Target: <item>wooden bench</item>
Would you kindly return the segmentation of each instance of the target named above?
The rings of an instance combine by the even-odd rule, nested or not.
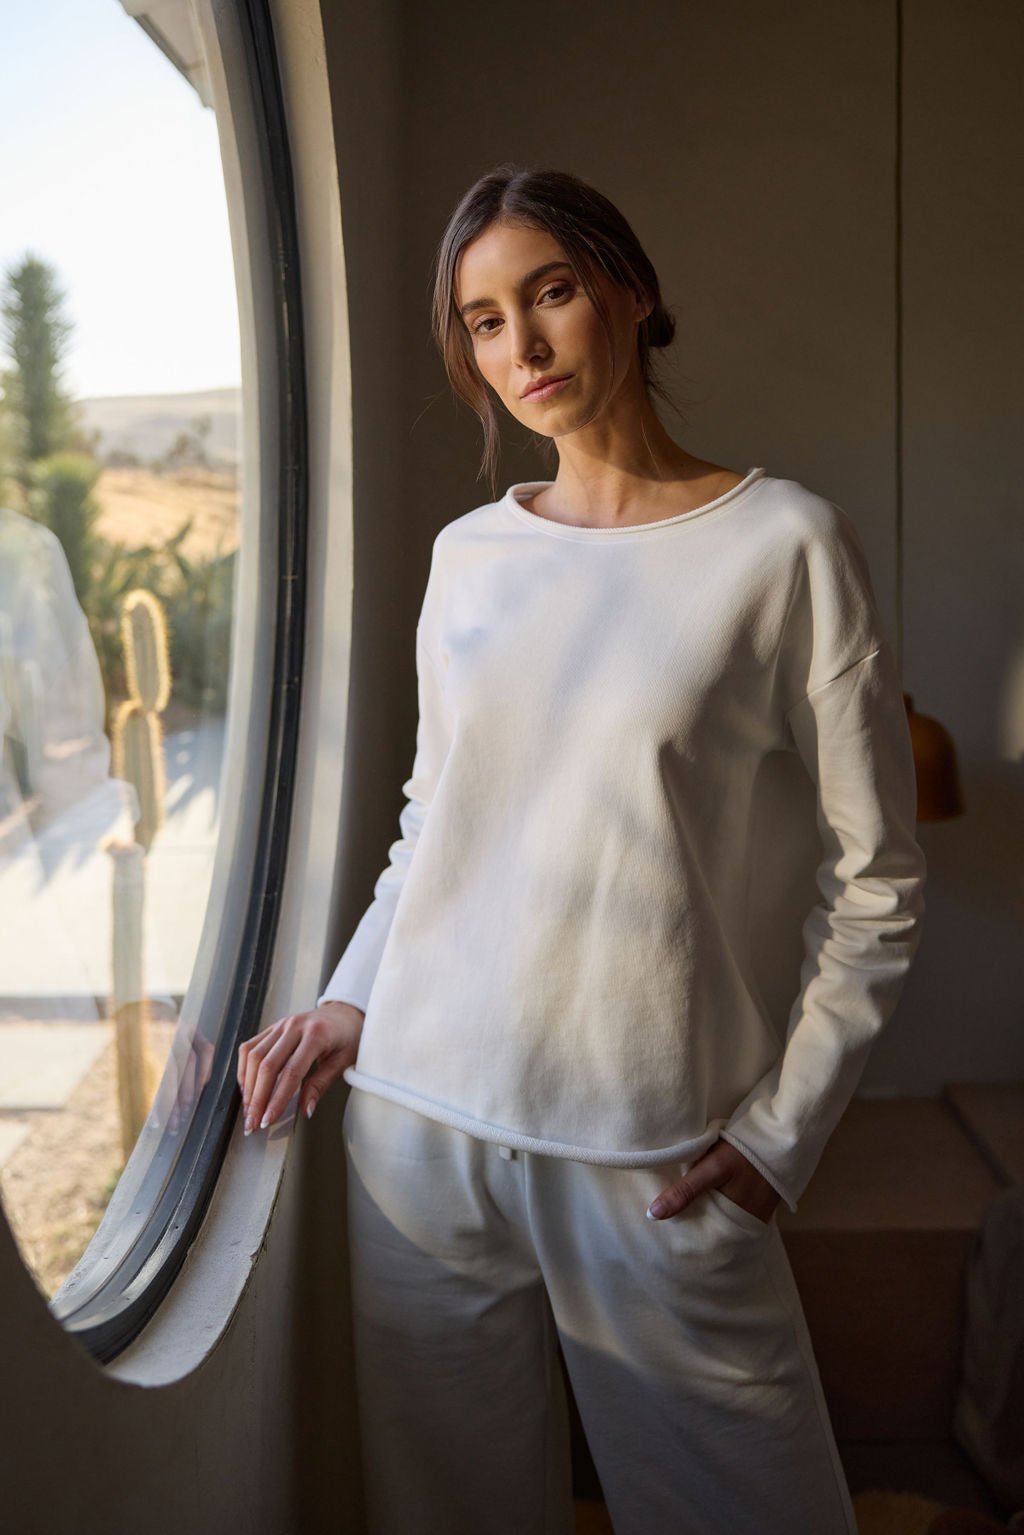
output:
[[[802,1299],[836,1433],[853,1490],[863,1485],[900,1487],[990,1508],[984,1489],[951,1432],[960,1375],[965,1316],[964,1276],[986,1206],[1002,1189],[1024,1177],[1024,1084],[949,1084],[940,1098],[855,1097],[832,1137],[795,1214],[781,1205],[778,1220]]]

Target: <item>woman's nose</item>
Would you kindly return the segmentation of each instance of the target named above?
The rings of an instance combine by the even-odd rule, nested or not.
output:
[[[509,320],[508,325],[512,360],[523,365],[534,365],[548,354],[548,349],[541,332],[535,321],[529,316]]]

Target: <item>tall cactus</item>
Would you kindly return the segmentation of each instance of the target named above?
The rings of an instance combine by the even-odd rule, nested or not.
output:
[[[114,989],[111,1009],[115,1032],[117,1066],[117,1090],[123,1162],[127,1162],[140,1133],[157,1088],[158,1069],[151,1046],[148,1003],[143,990],[143,939],[145,856],[138,843],[123,844],[112,843],[107,846],[113,861],[113,955]]]
[[[109,847],[114,860],[113,951],[113,1014],[117,1037],[118,1085],[123,1155],[127,1160],[141,1130],[156,1090],[158,1070],[149,1042],[149,1020],[143,973],[145,858],[165,817],[165,781],[162,728],[158,715],[169,699],[171,685],[166,625],[160,602],[144,589],[135,589],[125,598],[121,623],[129,696],[118,708],[113,724],[113,773],[135,786],[139,810],[133,844]]]
[[[170,694],[170,672],[166,624],[160,602],[144,589],[134,589],[125,599],[121,623],[129,696],[119,707],[113,723],[113,765],[115,775],[133,783],[138,797],[140,815],[135,827],[136,839],[147,853],[165,815],[165,779],[162,745],[162,728],[158,715],[165,707]]]

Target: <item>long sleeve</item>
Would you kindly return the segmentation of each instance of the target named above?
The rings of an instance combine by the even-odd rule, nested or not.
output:
[[[916,942],[924,859],[915,841],[915,780],[897,666],[886,647],[864,552],[851,518],[803,486],[756,470],[724,497],[674,519],[615,528],[561,524],[528,512],[513,492],[453,519],[438,534],[419,635],[420,731],[400,840],[323,998],[347,999],[366,1012],[357,1059],[345,1080],[486,1140],[600,1165],[640,1168],[696,1158],[724,1135],[751,1159],[794,1207],[898,993]],[[762,889],[816,871],[821,899],[813,911],[779,911],[779,944],[807,940],[797,1003],[760,984]],[[815,783],[822,853],[813,848]]]
[[[920,937],[926,859],[915,838],[916,792],[914,766],[898,668],[885,640],[830,680],[810,689],[785,715],[793,743],[816,785],[818,823],[823,853],[815,876],[821,896],[805,920],[800,992],[789,1014],[783,1054],[734,1112],[721,1134],[755,1164],[793,1211],[860,1079],[873,1042],[893,1012]]]
[[[348,1002],[365,1012],[403,885],[450,745],[452,723],[445,702],[440,673],[440,663],[431,652],[429,631],[434,565],[416,632],[416,655],[419,711],[416,751],[411,775],[401,788],[406,802],[399,816],[400,837],[388,848],[389,861],[375,883],[372,901],[359,922],[317,1005],[330,999]]]

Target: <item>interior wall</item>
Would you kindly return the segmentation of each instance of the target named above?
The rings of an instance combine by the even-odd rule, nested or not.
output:
[[[904,0],[901,97],[898,90],[899,14],[895,0],[849,8],[839,0],[803,0],[781,9],[741,0],[724,11],[710,0],[579,6],[555,0],[540,12],[495,0],[482,12],[467,0],[436,7],[404,4],[402,30],[402,370],[408,420],[398,442],[407,488],[403,530],[409,569],[400,645],[374,614],[375,632],[398,667],[399,754],[380,782],[388,813],[367,820],[368,868],[380,872],[401,801],[396,787],[414,749],[413,630],[433,536],[444,523],[492,497],[478,470],[483,436],[469,408],[453,404],[429,331],[428,267],[450,211],[472,179],[502,160],[567,168],[595,183],[622,208],[650,253],[679,326],[663,375],[686,420],[661,410],[668,429],[688,450],[742,470],[759,463],[838,502],[862,532],[889,641],[897,639],[896,538],[901,440],[904,537],[904,685],[919,709],[942,719],[957,743],[969,811],[961,820],[918,826],[930,869],[923,941],[896,1013],[871,1055],[861,1091],[933,1094],[949,1079],[1017,1079],[1024,1068],[1021,986],[1014,950],[1024,896],[1006,852],[1021,820],[1020,764],[1024,732],[1019,494],[1013,429],[1020,374],[1020,305],[1012,301],[1021,252],[1021,215],[1009,193],[1020,181],[1022,124],[1015,103],[1024,14],[1009,0],[972,8],[959,0]],[[508,418],[499,490],[515,480],[552,477],[526,429]],[[898,115],[902,116],[902,199],[896,197]],[[370,874],[364,871],[352,925],[370,898]],[[897,254],[902,249],[902,309],[898,309]],[[897,338],[902,338],[902,388],[898,389]],[[788,955],[795,989],[799,950]]]
[[[958,750],[967,809],[963,817],[923,828],[930,867],[926,945],[899,1029],[888,1044],[884,1062],[894,1080],[911,1080],[923,1070],[927,1080],[1020,1080],[1024,1073],[1024,971],[1021,966],[1024,901],[1024,499],[1019,461],[1024,384],[1024,318],[1019,279],[1024,261],[1024,113],[1021,109],[1024,7],[1007,0],[972,6],[960,0],[911,0],[905,34],[904,435],[907,685],[919,710],[938,719],[952,732]]]

